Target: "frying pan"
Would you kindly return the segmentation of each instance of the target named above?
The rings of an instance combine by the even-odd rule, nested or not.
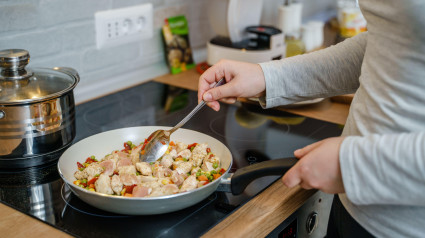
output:
[[[97,208],[111,212],[129,215],[148,215],[168,213],[186,208],[199,202],[206,198],[216,190],[220,183],[224,186],[225,190],[231,191],[235,195],[241,194],[249,183],[259,177],[271,175],[282,175],[296,163],[297,159],[293,158],[280,159],[267,161],[245,167],[236,171],[231,178],[229,183],[221,183],[223,178],[230,177],[228,173],[232,164],[232,156],[228,148],[222,143],[216,139],[208,135],[188,129],[180,129],[173,133],[172,140],[178,142],[183,142],[187,144],[195,143],[207,143],[211,149],[211,151],[221,159],[221,165],[226,171],[220,178],[208,184],[197,189],[182,193],[158,197],[127,197],[108,195],[89,191],[73,184],[74,178],[74,174],[77,169],[77,162],[84,162],[87,157],[93,155],[97,158],[102,158],[107,154],[116,149],[119,149],[122,144],[127,141],[131,141],[135,143],[140,143],[155,130],[168,130],[172,127],[145,126],[141,127],[132,127],[113,130],[97,134],[86,138],[76,143],[70,147],[63,153],[58,162],[58,166],[59,174],[75,195],[85,202]]]

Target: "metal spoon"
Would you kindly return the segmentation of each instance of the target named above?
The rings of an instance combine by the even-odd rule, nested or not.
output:
[[[206,103],[203,99],[188,115],[175,126],[169,130],[159,130],[155,131],[148,137],[148,141],[144,148],[139,155],[139,162],[154,162],[160,158],[164,155],[169,145],[170,141],[170,135],[175,131],[184,125],[188,120],[192,118],[192,116],[200,110]],[[225,79],[223,78],[215,84],[213,88],[219,86],[224,85]]]

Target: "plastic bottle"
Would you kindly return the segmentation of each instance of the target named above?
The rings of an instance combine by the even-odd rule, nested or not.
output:
[[[366,25],[366,21],[362,14],[358,4],[358,0],[338,0],[338,15],[339,31],[340,35],[345,38],[351,37],[356,35],[367,30]]]

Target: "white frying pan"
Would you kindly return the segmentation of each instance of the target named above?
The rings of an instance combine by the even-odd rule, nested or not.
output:
[[[77,162],[83,163],[87,157],[93,155],[97,158],[102,158],[113,150],[121,148],[122,144],[127,141],[131,141],[135,143],[140,143],[154,131],[159,129],[168,130],[172,128],[168,127],[148,126],[117,129],[101,133],[91,136],[76,143],[70,147],[63,153],[58,162],[58,167],[59,173],[62,178],[70,188],[73,193],[86,203],[103,210],[120,214],[133,215],[149,215],[167,213],[183,209],[199,202],[206,198],[216,190],[219,185],[222,178],[228,176],[228,172],[232,164],[232,156],[229,150],[224,144],[212,137],[192,130],[184,129],[180,129],[172,134],[171,140],[189,144],[194,143],[207,143],[211,149],[211,151],[221,159],[221,167],[226,169],[226,173],[222,175],[219,179],[200,188],[187,192],[167,196],[142,198],[136,197],[125,197],[109,195],[89,191],[73,184],[76,179],[73,176],[77,168]],[[231,180],[231,191],[235,194],[240,194],[251,181],[259,177],[270,175],[281,175],[296,163],[296,158],[288,158],[268,161],[246,167],[238,170],[233,176]]]

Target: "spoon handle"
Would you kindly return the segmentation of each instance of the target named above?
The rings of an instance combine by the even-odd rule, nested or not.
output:
[[[188,121],[193,117],[193,115],[197,113],[206,103],[203,99],[188,115],[184,118],[175,126],[169,131],[170,133],[170,134],[181,127]],[[214,88],[222,85],[225,83],[225,79],[223,78],[217,82],[212,88]]]

